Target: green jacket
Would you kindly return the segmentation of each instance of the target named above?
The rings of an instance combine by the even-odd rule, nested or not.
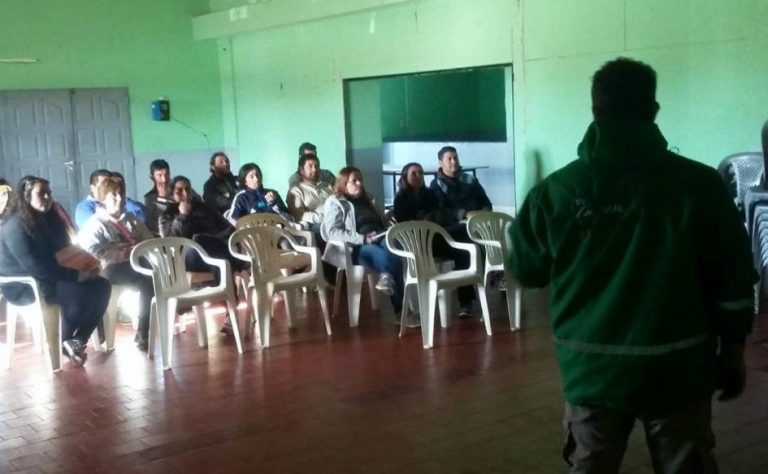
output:
[[[578,405],[624,409],[668,409],[712,396],[716,383],[716,338],[742,343],[751,328],[753,317],[753,284],[756,280],[746,230],[716,170],[667,151],[667,142],[654,123],[593,122],[578,149],[579,158],[551,175],[530,191],[509,234],[512,269],[522,286],[550,287],[550,316],[566,401]]]

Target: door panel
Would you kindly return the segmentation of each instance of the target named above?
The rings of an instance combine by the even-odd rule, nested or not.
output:
[[[3,171],[8,181],[15,185],[21,177],[32,174],[49,180],[55,197],[69,212],[73,211],[79,197],[78,186],[79,179],[74,166],[74,154],[72,134],[72,115],[69,91],[15,91],[0,93],[0,130],[2,134]]]
[[[120,172],[126,178],[127,195],[136,198],[135,186],[134,163],[130,130],[130,119],[128,111],[128,97],[126,89],[89,89],[73,91],[72,98],[74,135],[75,139],[76,161],[79,173],[83,180],[82,195],[88,194],[88,179],[92,171],[102,168]]]

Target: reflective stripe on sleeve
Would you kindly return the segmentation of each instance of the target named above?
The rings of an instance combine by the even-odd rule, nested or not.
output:
[[[702,334],[697,336],[669,343],[659,345],[645,346],[616,345],[608,344],[597,344],[574,340],[563,339],[553,336],[555,344],[564,348],[579,352],[597,354],[624,355],[635,356],[654,356],[663,355],[700,344],[710,339],[711,334]]]
[[[754,308],[754,299],[742,299],[744,300],[722,301],[717,303],[720,308],[729,311],[736,311]]]

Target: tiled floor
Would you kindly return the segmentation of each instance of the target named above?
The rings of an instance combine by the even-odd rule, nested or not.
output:
[[[158,472],[286,472],[339,473],[356,472],[555,473],[565,471],[560,456],[562,406],[557,372],[540,292],[525,294],[525,331],[513,334],[506,330],[503,318],[494,320],[494,336],[486,338],[479,322],[462,320],[437,333],[435,349],[424,352],[418,330],[411,330],[400,340],[389,315],[363,310],[360,329],[348,329],[344,314],[333,321],[334,336],[325,337],[314,296],[303,306],[310,317],[298,320],[295,329],[288,330],[279,313],[273,328],[273,347],[262,352],[253,338],[247,340],[245,355],[238,357],[232,341],[212,330],[209,349],[197,348],[194,325],[175,340],[174,370],[162,372],[160,360],[148,361],[131,345],[130,328],[121,328],[116,352],[92,354],[84,370],[68,365],[61,374],[49,374],[44,357],[35,353],[29,343],[18,346],[13,371],[0,373],[0,472]],[[715,403],[715,427],[718,438],[717,452],[723,472],[768,473],[768,325],[762,319],[749,347],[749,387],[742,399],[726,404]],[[635,431],[623,471],[635,473],[650,472],[641,434]],[[502,300],[493,298],[494,313],[501,314]]]

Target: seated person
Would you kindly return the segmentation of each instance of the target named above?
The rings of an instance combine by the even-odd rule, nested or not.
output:
[[[415,220],[426,220],[445,227],[449,234],[456,240],[464,242],[470,242],[465,225],[457,223],[453,212],[442,207],[434,191],[425,187],[422,166],[417,163],[409,163],[403,167],[399,183],[399,189],[395,197],[393,211],[396,222],[405,222]],[[470,263],[470,255],[465,251],[451,247],[442,237],[436,236],[433,245],[434,256],[453,260],[457,269],[469,268]],[[469,285],[458,288],[458,296],[460,309],[459,316],[468,317],[472,315],[472,307],[475,295],[473,286]]]
[[[109,302],[112,287],[107,280],[99,276],[99,264],[77,270],[60,265],[55,254],[70,244],[65,224],[58,213],[53,210],[53,201],[48,181],[39,177],[28,176],[21,179],[14,198],[14,209],[0,232],[0,276],[32,276],[39,286],[42,298],[47,302],[61,306],[61,334],[63,351],[76,365],[83,365],[87,359],[86,346],[90,336],[101,320]],[[31,303],[34,298],[32,290],[27,284],[10,283],[2,286],[3,295],[12,303],[22,305]]]
[[[238,181],[242,189],[235,197],[230,208],[229,219],[233,224],[240,218],[247,215],[255,213],[276,213],[290,221],[294,221],[278,192],[277,191],[263,187],[262,174],[260,167],[253,163],[247,163],[240,168],[238,176]]]
[[[204,185],[203,200],[218,212],[223,215],[230,207],[233,199],[237,191],[237,184],[236,179],[230,170],[230,161],[226,154],[222,152],[215,152],[210,159],[210,168],[211,176]]]
[[[4,179],[0,177],[0,228],[10,215],[11,205],[12,189],[8,182]]]
[[[334,194],[333,185],[318,180],[320,165],[319,159],[316,155],[308,154],[299,158],[298,171],[301,177],[301,182],[297,185],[290,188],[288,195],[288,209],[295,220],[307,228],[319,233],[320,222],[322,222],[323,206],[327,198]]]
[[[328,170],[318,168],[318,174],[317,181],[329,184],[332,188],[335,184],[337,178]],[[308,142],[303,142],[299,148],[299,158],[308,155],[317,156],[317,149],[315,145]],[[298,171],[290,176],[289,181],[289,189],[299,185],[302,181],[301,173]]]
[[[484,189],[475,177],[468,173],[462,173],[459,157],[454,147],[446,146],[439,150],[438,154],[439,164],[438,174],[430,185],[430,189],[434,191],[440,202],[441,206],[453,212],[455,222],[460,222],[481,211],[492,211],[492,205]]]
[[[79,244],[89,253],[101,261],[104,268],[103,273],[113,285],[129,286],[139,291],[138,330],[134,340],[140,350],[146,351],[148,347],[148,336],[151,299],[154,295],[153,278],[139,273],[132,269],[129,259],[132,248],[140,242],[154,237],[144,224],[124,208],[124,183],[115,177],[107,177],[100,183],[97,190],[100,205],[81,229],[78,235]]]
[[[170,167],[166,160],[159,159],[153,161],[150,165],[150,178],[153,183],[153,188],[144,195],[145,200],[144,204],[146,208],[147,212],[145,224],[154,235],[159,235],[159,231],[158,224],[160,216],[171,202],[169,185],[170,177]]]
[[[479,212],[492,210],[492,205],[484,189],[475,177],[468,173],[461,172],[459,157],[455,148],[450,146],[445,146],[438,151],[439,167],[437,176],[430,185],[430,189],[435,193],[442,208],[450,212],[452,222],[444,227],[456,241],[470,243],[472,242],[467,233],[466,226],[466,219]],[[470,317],[472,313],[472,305],[461,304],[459,312],[459,317]],[[457,269],[464,269],[460,265],[457,261]],[[465,297],[468,298],[469,293],[466,289]],[[474,298],[474,291],[471,296]]]
[[[98,206],[97,189],[99,184],[107,177],[117,177],[123,181],[125,181],[121,174],[104,169],[98,169],[91,173],[89,189],[90,193],[84,200],[77,204],[75,211],[75,223],[78,229],[83,227],[88,218],[93,215]],[[142,204],[127,197],[125,198],[125,209],[133,214],[140,220],[144,221],[146,217],[146,210]]]
[[[248,268],[248,264],[230,254],[227,240],[234,230],[231,224],[215,209],[207,203],[201,200],[192,189],[189,179],[183,176],[176,176],[171,183],[172,196],[173,202],[161,216],[159,222],[160,232],[163,237],[185,237],[198,242],[211,257],[228,260],[234,273]],[[215,270],[204,262],[196,252],[190,252],[186,261],[187,271],[202,272]]]
[[[377,289],[389,295],[396,314],[401,312],[404,290],[403,271],[400,258],[390,252],[384,238],[386,228],[381,217],[364,189],[360,170],[354,167],[345,167],[340,171],[335,194],[326,201],[321,229],[321,235],[325,241],[335,240],[353,244],[352,260],[355,265],[362,265],[380,274],[376,285]]]

